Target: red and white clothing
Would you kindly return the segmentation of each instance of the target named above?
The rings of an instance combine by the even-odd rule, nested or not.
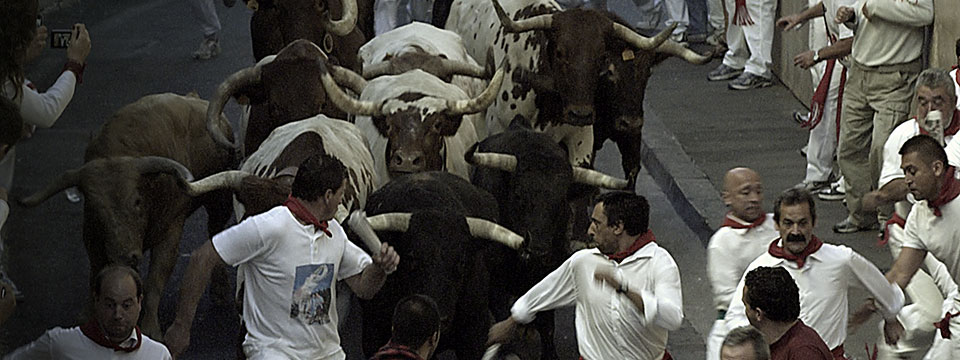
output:
[[[951,70],[949,74],[954,81],[955,89],[955,93],[957,97],[957,104],[956,108],[960,110],[960,73],[958,73],[958,69],[954,68],[956,69]]]
[[[577,308],[575,319],[578,348],[583,359],[661,359],[664,355],[668,332],[680,328],[683,317],[681,285],[678,267],[669,253],[655,242],[650,242],[618,263],[612,260],[595,248],[578,251],[515,302],[511,309],[513,319],[524,324],[533,321],[537,312],[573,305]],[[614,268],[617,276],[625,282],[630,291],[640,293],[643,299],[644,311],[640,312],[627,296],[618,292],[609,285],[603,284],[594,279],[594,272],[600,266]]]
[[[49,359],[82,360],[94,359],[113,360],[167,360],[172,358],[167,348],[162,344],[144,335],[138,337],[137,331],[133,330],[128,338],[118,345],[122,347],[129,348],[137,347],[134,351],[126,352],[101,345],[85,335],[79,326],[67,329],[56,327],[47,331],[35,341],[23,346],[4,356],[3,359],[10,360],[28,359],[33,360]]]
[[[714,306],[718,313],[718,317],[713,326],[707,340],[707,360],[719,360],[721,345],[728,331],[724,322],[723,317],[731,300],[737,295],[735,291],[738,283],[748,265],[767,250],[769,243],[780,235],[775,228],[775,222],[772,214],[765,214],[759,219],[761,223],[749,223],[729,213],[725,217],[724,225],[716,231],[709,241],[707,251],[707,274],[713,290],[714,298]]]
[[[729,18],[726,31],[726,38],[728,49],[723,58],[723,64],[734,69],[744,69],[745,72],[764,77],[769,79],[772,75],[770,68],[772,64],[772,45],[777,4],[777,0],[728,0],[724,2]],[[739,14],[749,17],[749,21],[745,23],[737,20]],[[737,4],[743,2],[742,6]]]
[[[776,257],[769,251],[759,256],[748,268],[739,283],[736,292],[742,294],[746,272],[759,267],[784,267],[794,279],[799,289],[801,313],[799,318],[817,332],[830,349],[835,349],[842,345],[846,339],[846,331],[848,315],[848,289],[855,286],[866,290],[875,300],[882,315],[887,319],[896,316],[904,302],[904,296],[899,287],[888,282],[883,274],[868,260],[848,247],[823,243],[819,249],[807,256],[801,268],[795,261]],[[741,297],[734,297],[730,304],[725,318],[728,329],[749,325]],[[778,239],[773,241],[776,247],[783,248],[782,240]]]
[[[215,236],[212,241],[216,251],[228,265],[239,266],[238,277],[243,277],[244,287],[242,316],[248,330],[243,346],[246,357],[253,359],[344,359],[345,355],[341,348],[337,330],[338,314],[335,304],[337,297],[336,282],[361,273],[364,268],[372,263],[371,257],[348,240],[340,224],[333,219],[328,222],[329,236],[312,225],[302,225],[286,206],[278,206],[266,212],[249,218]]]
[[[804,324],[802,320],[798,320],[791,328],[772,344],[770,344],[770,360],[832,360],[833,356],[815,330]]]

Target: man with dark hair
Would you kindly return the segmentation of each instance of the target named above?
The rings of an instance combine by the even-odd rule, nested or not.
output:
[[[960,183],[956,169],[947,163],[947,155],[936,139],[925,135],[919,135],[905,142],[899,152],[901,156],[901,167],[905,175],[904,180],[911,195],[917,202],[913,204],[905,223],[903,242],[900,252],[891,269],[887,274],[887,278],[904,288],[908,286],[929,252],[944,264],[955,283],[960,273],[960,242],[957,237],[960,232],[960,202],[954,201],[960,192]],[[951,308],[946,308],[948,316],[937,325],[945,339],[950,339],[948,348],[940,357],[953,359],[960,357],[960,342],[950,334],[960,330],[960,324],[957,320],[955,310],[956,301],[948,298]],[[895,342],[901,337],[902,328],[888,328],[887,337]]]
[[[769,347],[760,331],[752,326],[747,325],[737,328],[730,331],[723,340],[720,352],[720,360],[770,360],[770,352]]]
[[[488,343],[509,343],[518,336],[518,325],[533,322],[536,313],[561,307],[576,305],[576,329],[579,353],[583,359],[671,359],[665,349],[668,332],[679,328],[683,318],[681,286],[678,268],[670,254],[656,243],[654,235],[648,228],[649,203],[641,196],[625,192],[612,192],[600,196],[594,208],[588,233],[597,243],[598,247],[578,251],[515,302],[511,310],[512,316],[490,328]]]
[[[142,298],[142,283],[138,274],[131,268],[121,265],[112,265],[104,268],[97,275],[93,284],[94,318],[81,326],[65,329],[59,327],[49,330],[37,340],[20,348],[5,356],[4,359],[171,359],[171,355],[163,345],[142,334],[136,325],[139,318]]]
[[[864,289],[871,295],[886,320],[894,320],[905,300],[901,289],[887,281],[879,270],[869,261],[848,247],[823,243],[813,233],[816,217],[814,198],[804,189],[793,188],[783,192],[775,202],[774,217],[780,236],[769,244],[767,252],[761,255],[748,266],[747,271],[760,267],[779,267],[795,279],[800,288],[800,319],[817,331],[837,359],[843,359],[848,317],[848,288],[855,287]],[[725,319],[729,329],[747,324],[752,312],[740,299],[735,298],[731,303]],[[778,299],[756,297],[743,297],[756,307],[766,301],[786,301]],[[774,314],[780,309],[764,308],[769,317],[779,321],[785,321]],[[738,283],[738,292],[746,286],[748,275]],[[886,325],[893,326],[896,321],[888,321]],[[775,304],[777,308],[787,305]]]
[[[798,318],[801,309],[799,291],[798,287],[788,271],[781,267],[757,267],[746,274],[742,295],[742,303],[745,304],[746,316],[750,324],[761,332],[766,343],[770,345],[770,358],[774,360],[829,360],[835,358],[815,330],[807,326]]]
[[[433,299],[427,296],[417,294],[406,297],[398,302],[393,317],[391,340],[374,355],[370,360],[420,360],[429,359],[439,344],[440,328],[440,317],[438,307]]]
[[[759,175],[751,169],[739,167],[728,170],[723,180],[722,199],[729,209],[721,226],[709,240],[707,251],[707,274],[713,290],[714,306],[717,311],[717,316],[707,341],[706,360],[715,360],[720,357],[721,347],[728,329],[724,321],[727,308],[733,298],[740,295],[736,291],[737,286],[748,265],[766,250],[770,242],[778,236],[772,215],[763,211],[762,204],[764,196],[763,185]]]
[[[336,282],[343,279],[360,298],[370,299],[378,292],[389,274],[396,270],[400,258],[387,242],[371,257],[347,239],[342,227],[333,217],[341,202],[347,181],[345,168],[339,160],[323,153],[309,157],[301,163],[292,186],[292,194],[283,205],[247,219],[215,236],[193,253],[183,281],[175,320],[166,333],[164,340],[176,357],[189,346],[190,331],[197,305],[214,267],[226,265],[239,266],[239,274],[244,278],[243,317],[247,332],[243,345],[247,358],[345,359],[337,330],[338,323]]]

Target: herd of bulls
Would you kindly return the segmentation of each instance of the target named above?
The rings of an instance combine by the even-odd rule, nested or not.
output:
[[[363,303],[363,346],[371,354],[390,337],[390,312],[397,300],[416,291],[437,299],[443,320],[441,349],[455,349],[458,359],[479,359],[491,320],[507,317],[510,303],[568,257],[574,216],[585,216],[585,209],[570,205],[574,200],[588,198],[595,188],[632,189],[640,166],[640,134],[643,123],[643,96],[652,66],[673,55],[697,64],[709,59],[667,39],[670,28],[651,38],[639,36],[614,15],[593,10],[563,9],[553,0],[456,0],[451,3],[445,31],[421,22],[407,25],[365,41],[373,19],[372,0],[248,0],[247,6],[256,10],[251,20],[253,53],[259,62],[226,78],[209,103],[192,95],[152,94],[118,110],[87,147],[83,166],[67,172],[21,202],[30,207],[69,187],[77,187],[85,197],[83,235],[93,274],[108,263],[123,263],[138,268],[145,251],[150,250],[150,264],[144,286],[143,333],[160,339],[159,298],[176,262],[185,219],[202,205],[207,210],[211,236],[231,222],[265,211],[284,202],[300,162],[314,153],[327,153],[341,160],[349,171],[348,187],[336,219],[342,221],[351,210],[363,210],[371,217],[394,214],[386,221],[371,221],[380,237],[395,247],[403,261],[376,297]],[[607,138],[618,143],[627,180],[616,179],[590,169],[595,152]],[[552,314],[538,317],[543,358],[555,358]],[[221,113],[231,97],[244,106],[237,130]],[[474,231],[472,218],[499,224],[495,230]],[[519,247],[502,237],[524,238]]]

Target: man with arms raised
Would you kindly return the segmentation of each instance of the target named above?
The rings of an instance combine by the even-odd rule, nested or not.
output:
[[[720,355],[721,345],[727,332],[727,328],[723,320],[728,306],[736,294],[737,285],[748,265],[767,250],[769,243],[778,236],[772,214],[764,213],[762,208],[763,196],[763,187],[759,175],[751,169],[739,167],[729,170],[724,178],[722,197],[724,202],[729,208],[721,228],[716,231],[709,241],[707,252],[707,273],[712,285],[714,296],[714,304],[717,311],[717,317],[707,342],[707,360],[716,360]]]

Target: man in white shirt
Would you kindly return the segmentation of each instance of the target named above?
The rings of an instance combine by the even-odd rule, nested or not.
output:
[[[710,238],[707,251],[707,274],[710,280],[714,295],[714,305],[717,311],[717,318],[707,340],[706,360],[715,360],[719,358],[721,346],[727,333],[727,328],[723,320],[728,306],[735,295],[737,285],[749,264],[760,255],[766,251],[771,241],[779,236],[776,230],[772,214],[766,213],[762,210],[763,194],[763,186],[759,175],[751,169],[742,167],[729,170],[724,177],[722,197],[724,202],[730,210],[726,215],[721,228]]]
[[[839,7],[834,20],[853,30],[855,34],[852,45],[848,81],[845,85],[838,149],[838,164],[844,176],[848,217],[833,226],[833,230],[841,234],[878,229],[877,212],[862,208],[861,198],[874,187],[879,178],[884,144],[894,128],[908,118],[916,78],[923,68],[921,57],[925,26],[932,24],[934,11],[932,0],[893,1],[882,0],[861,0],[856,7]]]
[[[947,155],[939,141],[927,135],[920,135],[907,140],[899,151],[901,158],[901,166],[905,175],[904,181],[911,195],[918,201],[913,205],[904,227],[904,238],[900,253],[887,275],[890,280],[905,288],[910,284],[914,275],[923,263],[928,253],[932,254],[944,264],[954,282],[960,274],[960,241],[956,238],[960,231],[960,202],[954,201],[960,192],[960,175],[947,161]],[[943,337],[950,340],[949,348],[943,358],[960,358],[960,341],[950,333],[957,334],[960,329],[960,324],[957,320],[955,311],[956,301],[944,301],[944,310],[948,315],[939,325]],[[886,338],[896,341],[902,334],[902,329],[890,328]],[[955,293],[951,298],[956,299]]]
[[[32,359],[171,359],[171,355],[163,345],[142,334],[136,325],[139,318],[142,298],[142,285],[139,275],[131,268],[119,264],[107,267],[100,271],[94,281],[92,292],[94,300],[94,319],[81,326],[65,329],[59,327],[49,330],[37,340],[13,351],[4,357],[5,360]]]
[[[598,247],[577,251],[559,267],[532,288],[513,305],[509,318],[490,327],[488,343],[507,343],[516,338],[518,325],[532,322],[537,312],[568,306],[576,305],[576,328],[578,347],[582,359],[588,360],[611,359],[671,359],[666,350],[667,332],[679,328],[683,318],[681,286],[678,267],[668,252],[656,244],[654,235],[648,228],[649,205],[643,196],[625,192],[611,192],[599,196],[592,215],[588,233],[598,243]]]
[[[266,212],[249,218],[217,235],[193,253],[183,281],[175,320],[163,339],[177,357],[189,346],[190,330],[197,305],[215,266],[238,266],[244,283],[242,316],[247,332],[243,345],[244,354],[251,359],[322,359],[341,360],[345,358],[338,336],[337,290],[336,281],[345,280],[358,297],[368,299],[377,293],[389,274],[396,270],[400,258],[386,242],[372,258],[348,240],[341,225],[333,218],[342,199],[347,177],[346,170],[340,161],[328,155],[318,154],[308,158],[301,163],[291,188],[291,195],[285,203]]]
[[[768,251],[751,263],[747,271],[760,267],[784,267],[795,280],[800,292],[800,319],[817,332],[837,359],[843,358],[848,314],[848,289],[852,287],[864,288],[874,298],[885,319],[893,320],[903,305],[904,296],[900,288],[888,282],[877,268],[866,259],[848,247],[823,243],[813,233],[816,217],[814,198],[806,190],[793,188],[783,192],[774,204],[774,216],[780,236],[769,244]],[[734,297],[725,318],[728,329],[748,324],[742,299]],[[745,284],[742,277],[736,291],[741,292]]]
[[[955,88],[955,92],[958,100],[957,104],[957,108],[960,109],[960,72],[957,70],[960,69],[960,38],[958,38],[956,44],[955,52],[957,57],[957,62],[954,67],[949,73],[950,77],[954,80]]]

